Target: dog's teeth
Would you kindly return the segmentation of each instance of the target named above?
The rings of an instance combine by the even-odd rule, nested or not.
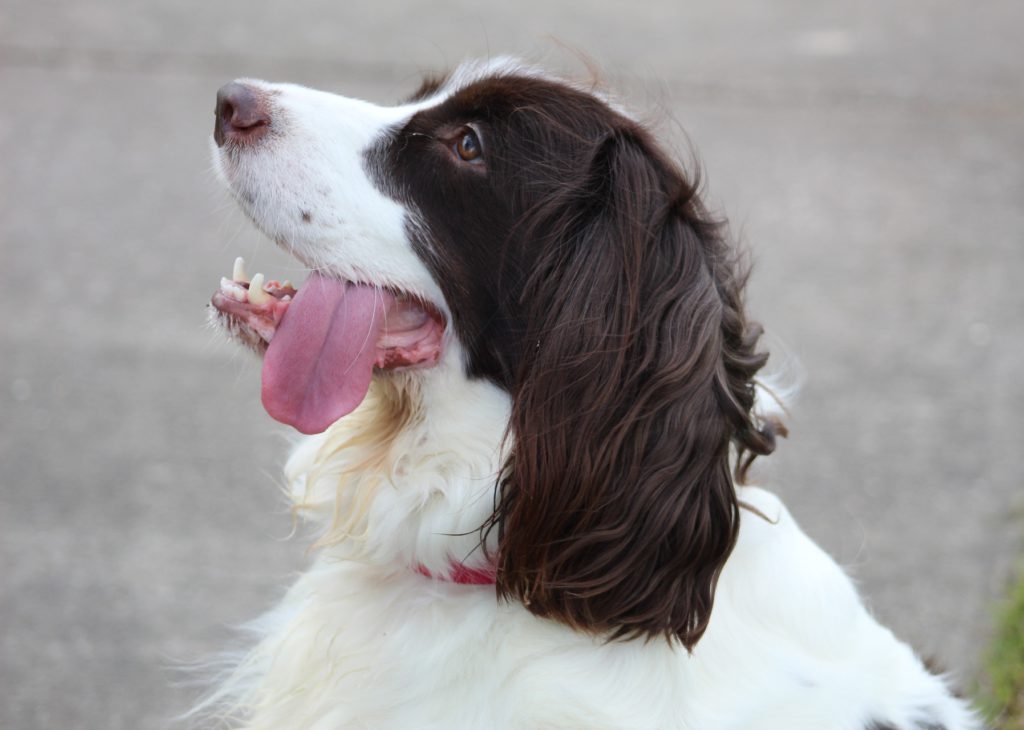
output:
[[[221,291],[236,300],[236,301],[243,302],[247,301],[247,293],[245,289],[233,280],[230,280],[225,277],[222,277],[220,284]]]
[[[232,278],[234,281],[239,282],[248,283],[249,279],[245,270],[245,263],[243,257],[237,257],[234,262]]]
[[[284,280],[281,284],[281,288],[294,288],[293,284],[288,280]]]
[[[258,273],[253,276],[249,286],[248,294],[250,303],[257,305],[264,304],[270,300],[272,296],[264,290],[264,274]]]

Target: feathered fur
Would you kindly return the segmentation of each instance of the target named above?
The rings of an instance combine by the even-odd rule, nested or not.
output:
[[[322,273],[427,301],[447,322],[443,354],[433,368],[379,372],[359,409],[297,447],[285,470],[295,511],[321,531],[313,562],[277,608],[254,625],[260,638],[208,703],[238,728],[307,728],[756,730],[760,728],[962,730],[979,727],[969,709],[901,643],[869,616],[844,572],[803,534],[775,496],[740,483],[752,457],[770,453],[783,429],[770,389],[754,382],[767,357],[756,348],[761,328],[747,320],[742,296],[747,275],[721,226],[704,211],[696,189],[643,126],[589,91],[502,59],[429,80],[407,103],[390,109],[297,87],[245,81],[272,133],[252,132],[228,151],[231,130],[220,130],[216,160],[230,188],[260,227]],[[462,585],[445,579],[454,564],[496,570],[496,586]]]

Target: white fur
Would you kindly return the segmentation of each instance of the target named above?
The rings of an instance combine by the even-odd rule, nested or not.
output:
[[[532,615],[519,605],[497,602],[492,587],[459,585],[428,579],[410,569],[418,562],[441,572],[452,555],[474,564],[475,528],[487,517],[500,451],[500,419],[507,414],[506,396],[495,388],[436,373],[437,402],[397,438],[384,462],[391,468],[352,538],[324,548],[278,608],[261,621],[262,641],[223,688],[221,699],[236,704],[247,728],[445,728],[686,729],[828,728],[861,730],[874,718],[904,729],[928,721],[951,729],[978,727],[965,706],[949,696],[942,680],[929,674],[910,650],[871,618],[844,572],[805,536],[776,497],[756,487],[741,488],[740,499],[768,518],[743,509],[739,542],[720,579],[710,627],[692,655],[663,641],[607,643]],[[368,424],[381,419],[381,393],[375,392],[356,412],[323,435],[306,439],[286,467],[297,503],[308,503],[312,519],[328,522],[336,495],[344,501],[352,485],[332,481],[348,465],[366,457],[360,446],[329,449],[327,442],[358,441]]]
[[[295,509],[324,532],[323,547],[280,605],[255,625],[260,639],[210,701],[240,727],[258,729],[550,729],[751,730],[779,728],[862,730],[875,721],[901,728],[977,728],[975,717],[911,652],[868,614],[844,571],[804,535],[778,499],[757,487],[739,489],[742,502],[740,539],[721,576],[709,629],[692,654],[662,640],[608,643],[496,599],[493,587],[463,585],[427,578],[415,571],[417,564],[442,574],[452,559],[479,566],[478,529],[493,509],[493,489],[504,452],[510,402],[504,390],[464,377],[459,343],[451,337],[439,366],[377,380],[362,406],[321,435],[304,439],[285,468]],[[445,305],[439,287],[410,248],[405,227],[412,214],[377,191],[362,169],[361,151],[388,127],[415,112],[417,104],[388,109],[294,86],[260,84],[285,120],[263,148],[220,160],[222,173],[243,205],[267,234],[292,246],[303,261],[349,278],[396,286]],[[460,71],[440,94],[487,70]],[[301,209],[312,213],[312,225],[299,221]]]

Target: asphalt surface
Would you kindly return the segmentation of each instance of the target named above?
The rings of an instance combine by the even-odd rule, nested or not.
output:
[[[258,406],[258,365],[205,330],[205,301],[239,253],[258,269],[298,281],[303,273],[245,222],[211,175],[207,149],[215,89],[238,75],[297,81],[384,103],[412,90],[420,73],[472,57],[513,52],[583,76],[589,72],[572,48],[589,54],[611,86],[657,125],[685,158],[695,153],[706,172],[708,198],[757,258],[749,305],[804,376],[788,440],[760,471],[761,481],[783,495],[804,527],[852,572],[879,618],[970,684],[977,672],[993,606],[1019,557],[1024,523],[1024,425],[1024,54],[1024,7],[1012,0],[848,3],[786,2],[598,4],[527,1],[502,5],[401,2],[364,7],[325,0],[290,3],[159,1],[146,3],[13,0],[0,6],[0,524],[0,728],[161,728],[197,694],[175,668],[233,644],[232,628],[269,607],[307,557],[277,493],[288,436]]]

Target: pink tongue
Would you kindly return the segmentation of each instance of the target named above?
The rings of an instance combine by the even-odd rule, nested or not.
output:
[[[265,409],[274,419],[290,425],[305,434],[321,433],[337,420],[354,410],[363,400],[368,390],[378,352],[377,346],[384,322],[384,312],[392,296],[385,291],[328,278],[314,273],[307,280],[288,307],[266,351],[262,371],[262,399]]]

